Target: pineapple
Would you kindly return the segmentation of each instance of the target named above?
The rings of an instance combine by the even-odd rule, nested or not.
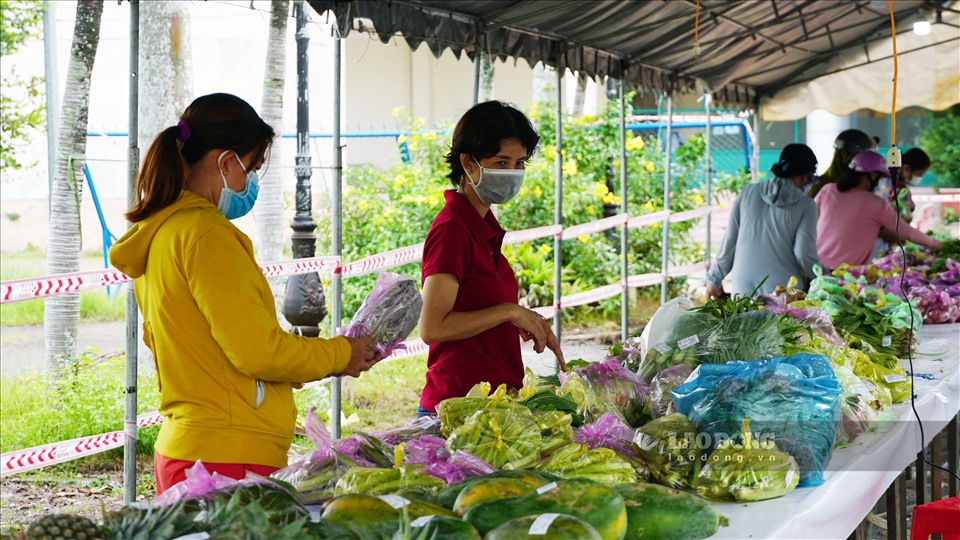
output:
[[[104,536],[101,527],[87,517],[69,514],[46,514],[32,522],[26,530],[25,536],[26,540],[49,540],[70,539],[103,540]]]
[[[178,503],[163,507],[154,507],[138,504],[131,504],[119,511],[105,514],[103,527],[109,538],[129,540],[159,540],[175,538],[198,531],[194,518],[198,511],[195,504],[185,504],[190,501],[182,501]]]

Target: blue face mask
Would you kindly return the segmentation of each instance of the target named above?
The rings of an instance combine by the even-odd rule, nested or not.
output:
[[[246,175],[246,183],[243,191],[238,193],[228,187],[227,181],[222,168],[220,171],[224,186],[221,191],[218,204],[218,208],[225,217],[230,220],[239,218],[247,214],[253,207],[257,199],[259,188],[259,179],[258,174],[254,171],[248,171]],[[240,164],[242,169],[247,170],[237,154],[235,156]],[[229,150],[220,154],[218,158],[218,165],[223,156],[229,152]]]

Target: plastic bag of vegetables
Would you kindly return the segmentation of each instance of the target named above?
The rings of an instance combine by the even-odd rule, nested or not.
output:
[[[499,408],[477,410],[460,425],[453,429],[446,442],[447,449],[451,451],[464,450],[470,452],[496,468],[503,469],[516,469],[527,468],[538,461],[542,444],[541,431],[529,410],[520,405],[520,410]]]
[[[425,436],[407,443],[403,446],[403,464],[408,466],[422,465],[424,473],[442,480],[448,484],[452,484],[467,478],[495,472],[495,468],[478,457],[469,452],[458,450],[452,453],[446,448],[444,439],[432,436]]]
[[[770,499],[782,496],[796,488],[799,482],[798,464],[791,455],[777,449],[774,439],[763,441],[754,440],[749,427],[750,420],[745,418],[742,422],[742,440],[739,444],[730,439],[720,443],[715,451],[710,454],[693,482],[693,486],[700,496],[714,500],[755,501]]]
[[[424,473],[419,465],[414,467],[384,468],[374,468],[358,467],[352,468],[345,473],[336,484],[334,492],[336,497],[347,494],[383,495],[390,494],[404,488],[415,488],[434,494],[447,486],[444,481]]]
[[[650,391],[647,402],[648,407],[651,417],[655,419],[676,411],[672,411],[671,393],[674,388],[684,383],[692,372],[692,368],[685,364],[681,364],[666,369],[657,374],[651,382]]]
[[[602,448],[609,448],[628,461],[634,467],[643,482],[649,477],[649,470],[645,461],[641,458],[640,454],[633,441],[636,434],[634,430],[621,421],[614,413],[606,413],[594,423],[586,425],[573,432],[573,442],[585,444],[591,449]]]
[[[637,430],[634,442],[641,456],[649,466],[650,473],[656,482],[671,488],[684,488],[689,486],[693,478],[700,469],[701,451],[697,442],[697,430],[687,417],[679,413],[671,413],[648,423]]]
[[[341,454],[334,449],[334,443],[329,433],[315,412],[317,408],[313,407],[307,415],[305,429],[307,438],[313,443],[314,448],[303,456],[270,476],[290,483],[300,492],[305,504],[317,503],[333,497],[335,487],[340,478],[349,470],[360,465],[355,461]]]
[[[541,455],[547,455],[562,447],[567,445],[574,440],[574,432],[572,426],[573,419],[570,414],[558,411],[539,411],[534,414],[533,418],[541,432],[542,442],[540,450]]]
[[[592,449],[585,444],[570,444],[558,450],[536,465],[536,469],[558,475],[564,478],[584,478],[610,486],[622,483],[637,482],[636,473],[632,465],[624,458],[609,448],[598,448]]]
[[[750,311],[733,315],[724,319],[704,336],[697,354],[699,363],[724,363],[737,360],[749,361],[780,356],[784,340],[778,328],[780,315],[771,311]]]
[[[641,338],[636,336],[626,339],[628,340],[612,345],[608,350],[608,354],[604,359],[612,359],[627,369],[635,373],[639,371],[641,361],[643,357],[643,351],[641,343]]]
[[[687,297],[678,297],[659,307],[639,337],[644,357],[639,363],[637,372],[643,380],[649,382],[659,372],[674,365],[685,364],[693,368],[698,364],[696,354],[703,335],[719,323],[719,319],[709,314],[692,311],[693,305]]]
[[[492,409],[508,409],[520,413],[531,413],[527,407],[511,399],[507,394],[506,384],[501,384],[493,393],[489,393],[489,383],[484,383],[472,389],[467,396],[460,398],[448,398],[439,403],[437,409],[437,415],[441,423],[441,432],[444,437],[449,437],[454,429],[464,424],[467,419],[475,413],[481,410]]]
[[[415,281],[410,277],[383,271],[377,278],[374,286],[346,328],[340,333],[346,337],[356,338],[368,335],[373,335],[375,349],[385,357],[395,350],[406,348],[402,341],[407,338],[418,323],[422,305],[422,299]]]
[[[563,378],[563,382],[558,392],[570,397],[577,406],[577,411],[586,423],[594,422],[601,417],[604,413],[611,412],[617,415],[622,421],[626,422],[622,413],[609,395],[594,388],[577,372],[558,374]]]
[[[739,433],[743,419],[751,418],[754,433],[775,435],[778,447],[793,456],[799,465],[801,486],[816,486],[823,482],[822,471],[832,455],[840,414],[840,399],[842,388],[827,358],[820,355],[799,354],[791,356],[746,362],[732,362],[725,364],[702,364],[684,384],[674,389],[672,395],[676,409],[687,415],[699,433],[706,434],[712,450],[719,441]]]
[[[440,422],[437,416],[429,415],[417,419],[397,428],[374,433],[371,435],[387,444],[395,445],[422,437],[431,435],[438,436],[440,433]]]
[[[649,390],[649,385],[635,373],[628,370],[611,358],[607,358],[599,362],[592,363],[585,367],[574,371],[583,379],[587,387],[600,397],[600,403],[611,404],[627,424],[635,427],[640,425],[644,400]],[[560,380],[564,381],[567,373],[559,373]]]

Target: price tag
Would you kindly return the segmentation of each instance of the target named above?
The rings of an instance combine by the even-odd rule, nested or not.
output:
[[[382,495],[377,498],[379,498],[395,509],[400,509],[410,504],[410,501],[400,496],[396,495]]]
[[[542,494],[550,491],[557,487],[557,483],[555,482],[551,482],[549,483],[536,489],[537,494]]]
[[[551,525],[561,514],[556,513],[546,513],[538,516],[531,525],[528,531],[528,535],[546,535]]]
[[[875,385],[868,381],[864,380],[862,383],[868,390],[868,391],[872,392],[876,389]]]
[[[856,383],[858,384],[851,385],[849,389],[851,392],[857,395],[868,396],[870,393],[870,391],[866,385],[862,383]]]
[[[662,342],[655,345],[654,344],[654,348],[662,354],[666,354],[670,352],[670,347],[666,342]]]
[[[892,341],[892,337],[888,335],[884,335],[882,339],[882,346],[884,347],[888,347],[891,345]]]
[[[679,340],[677,343],[680,350],[683,350],[699,343],[699,337],[695,334],[689,337]]]
[[[884,380],[889,384],[901,382],[906,381],[906,379],[903,375],[899,374],[889,374],[884,376]]]
[[[410,522],[411,527],[422,527],[426,525],[433,519],[434,515],[427,515],[425,516],[421,516]]]

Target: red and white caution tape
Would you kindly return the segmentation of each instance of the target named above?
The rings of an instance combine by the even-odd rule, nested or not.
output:
[[[123,430],[110,433],[80,438],[17,451],[10,452],[0,455],[0,477],[6,476],[65,462],[102,452],[123,445],[125,437]],[[157,412],[138,416],[137,427],[145,427],[162,423],[162,418]]]
[[[960,193],[956,193],[952,194],[921,194],[911,195],[913,200],[916,202],[955,202],[960,201]]]
[[[570,227],[563,230],[562,237],[565,240],[576,238],[583,235],[593,234],[623,225],[628,219],[622,214],[617,215]]]
[[[663,210],[650,214],[630,218],[628,222],[628,228],[632,229],[649,225],[656,223],[661,223],[669,217],[670,213],[671,212]]]
[[[705,207],[671,214],[669,219],[671,223],[677,223],[694,219],[707,215],[712,211],[712,207]]]
[[[564,308],[582,305],[591,303],[621,294],[623,288],[620,283],[616,283],[603,286],[590,290],[566,296],[561,299],[561,304]]]
[[[663,279],[662,273],[651,273],[629,276],[628,279],[628,287],[633,288],[641,288],[661,283]]]
[[[422,257],[423,243],[413,245],[378,254],[346,264],[343,273],[345,277],[355,277],[402,265],[408,263],[420,261]]]
[[[106,286],[122,284],[131,281],[130,277],[114,269],[88,271],[6,281],[0,283],[0,304],[43,298],[60,294],[94,289]],[[335,272],[340,266],[340,257],[326,256],[262,264],[260,267],[266,277],[277,277],[331,270]]]
[[[678,277],[687,276],[706,271],[707,267],[706,263],[695,263],[697,264],[692,264],[668,268],[668,276],[673,277]]]
[[[547,319],[551,319],[556,316],[557,310],[556,306],[544,306],[540,307],[531,308],[531,310],[537,312],[542,316]]]
[[[547,237],[551,237],[562,233],[563,229],[560,225],[551,225],[547,226],[517,231],[507,232],[503,242],[506,245],[521,243]]]

